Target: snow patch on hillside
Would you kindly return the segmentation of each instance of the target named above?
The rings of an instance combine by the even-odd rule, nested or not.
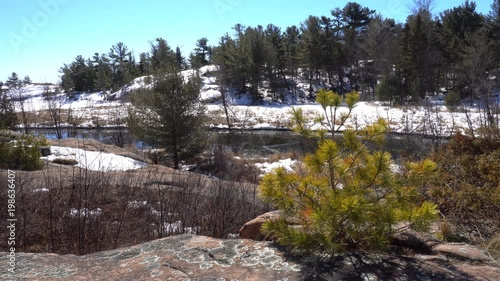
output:
[[[264,174],[266,174],[277,168],[281,167],[285,169],[285,170],[289,172],[293,172],[293,168],[297,161],[289,158],[285,159],[283,159],[276,162],[268,163],[270,162],[259,163],[255,163],[255,166],[261,170]]]
[[[83,149],[65,147],[51,146],[51,150],[52,154],[41,158],[51,161],[58,159],[76,160],[79,163],[75,166],[86,169],[96,171],[124,171],[142,168],[146,166],[146,163],[122,156],[116,155],[116,154],[82,150]]]

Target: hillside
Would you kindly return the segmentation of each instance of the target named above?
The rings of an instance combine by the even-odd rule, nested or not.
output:
[[[111,93],[100,92],[90,93],[77,93],[70,97],[62,93],[57,93],[55,86],[48,89],[52,94],[50,99],[45,98],[43,93],[48,90],[43,86],[27,86],[19,90],[11,90],[9,94],[16,102],[16,111],[20,112],[22,108],[32,116],[28,123],[33,127],[44,126],[50,126],[51,121],[41,113],[51,108],[57,108],[63,111],[62,125],[83,128],[90,128],[112,126],[124,126],[129,104],[126,100],[129,93],[142,87],[147,87],[147,77],[139,77],[117,92]],[[444,105],[443,96],[429,97],[423,104],[394,107],[376,101],[362,101],[357,105],[347,125],[359,128],[371,123],[380,118],[388,119],[392,131],[400,133],[422,134],[434,136],[449,136],[458,131],[466,131],[472,129],[476,132],[484,121],[484,117],[480,110],[480,104],[473,102],[463,106],[461,110],[451,111]],[[253,101],[248,93],[239,93],[231,89],[227,90],[226,97],[229,106],[230,118],[233,127],[247,129],[278,129],[287,128],[289,121],[289,111],[293,108],[300,108],[311,117],[322,113],[322,108],[312,99],[306,98],[309,84],[299,79],[296,83],[297,87],[297,94],[293,94],[284,89],[280,90],[281,99],[277,99],[270,93],[270,89],[264,85],[259,89],[263,99],[259,101]],[[200,100],[206,104],[207,112],[211,118],[209,127],[222,129],[227,127],[221,100],[220,86],[217,80],[217,66],[209,65],[196,70],[186,70],[181,73],[186,79],[198,75],[201,80]],[[329,88],[328,84],[313,84],[314,92],[324,87]],[[496,104],[500,103],[499,97],[493,97]],[[362,100],[369,100],[369,97],[361,96]]]

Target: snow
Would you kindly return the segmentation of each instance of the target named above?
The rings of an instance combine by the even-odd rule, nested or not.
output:
[[[261,170],[265,174],[266,174],[277,168],[281,167],[285,168],[285,170],[289,172],[293,172],[293,167],[297,161],[289,158],[285,159],[283,159],[276,162],[268,163],[270,162],[259,163],[255,163],[255,166]]]
[[[51,161],[58,158],[63,159],[70,159],[75,160],[79,163],[75,166],[95,171],[123,171],[142,168],[146,166],[146,163],[122,156],[110,153],[91,151],[86,151],[81,149],[55,146],[51,146],[51,150],[52,154],[41,158]]]
[[[41,97],[44,93],[49,92],[55,92],[58,87],[55,85],[45,85],[29,84],[31,85],[26,85],[20,89],[11,89],[8,93],[9,96],[13,98],[26,98]]]
[[[174,234],[181,233],[181,230],[183,230],[182,233],[191,234],[195,234],[199,233],[201,228],[199,227],[183,227],[183,225],[182,221],[177,221],[173,223],[164,222],[164,227],[167,234]]]
[[[31,192],[35,193],[44,192],[49,192],[49,189],[45,188],[40,188],[42,189],[36,189]]]
[[[146,201],[140,201],[132,200],[134,201],[129,201],[128,203],[128,207],[131,208],[135,209],[148,206],[148,202]]]
[[[86,208],[79,209],[71,208],[70,212],[70,216],[74,218],[83,217],[90,217],[95,218],[101,215],[102,215],[102,210],[103,209],[99,208],[92,210],[90,210]]]
[[[377,121],[380,117],[387,120],[391,128],[391,132],[433,135],[442,136],[450,136],[458,130],[462,131],[468,129],[467,118],[466,114],[461,112],[449,112],[445,106],[434,106],[430,108],[418,107],[410,108],[385,106],[374,102],[359,102],[352,112],[352,117],[346,122],[346,126],[354,128],[362,128]],[[290,121],[290,112],[292,108],[303,110],[304,114],[312,120],[316,116],[324,114],[322,108],[317,104],[303,104],[305,105],[282,106],[256,106],[232,105],[231,110],[234,117],[240,123],[234,123],[235,127],[251,129],[260,129],[264,128],[269,129],[286,128]],[[481,115],[477,110],[471,109],[469,115],[473,123],[474,129],[477,129],[481,123]],[[223,117],[224,112],[221,112],[219,105],[207,105],[208,111]],[[213,125],[217,128],[225,128],[227,125]],[[347,112],[347,108],[341,108],[339,112]],[[309,125],[313,125],[312,121]]]
[[[168,222],[163,222],[163,226],[167,234],[176,234],[181,233],[195,234],[200,232],[200,227],[184,227],[182,221],[178,220],[172,223]],[[128,207],[131,208],[136,209],[144,207],[149,208],[150,212],[153,216],[160,217],[160,212],[156,210],[146,201],[140,201],[135,200],[131,201],[128,201]],[[179,214],[171,213],[167,213],[165,217],[172,217]]]
[[[444,95],[438,95],[425,99],[428,106],[392,107],[379,102],[359,102],[352,112],[352,117],[345,125],[358,129],[374,122],[380,118],[387,119],[392,132],[420,134],[439,136],[449,136],[458,131],[463,131],[469,129],[469,124],[467,116],[464,112],[451,112],[444,105]],[[290,109],[295,108],[301,108],[310,119],[323,114],[321,107],[316,103],[304,98],[309,92],[309,83],[300,77],[287,77],[297,85],[296,97],[284,90],[284,99],[282,103],[277,103],[267,96],[258,105],[254,105],[251,95],[228,88],[225,94],[234,128],[249,129],[280,129],[287,128],[290,121]],[[119,97],[126,93],[142,88],[152,86],[146,83],[148,76],[135,78],[131,83],[114,93],[80,93],[70,100],[62,93],[53,97],[53,102],[62,109],[66,110],[70,109],[74,119],[80,120],[77,127],[115,126],[125,125],[129,103],[106,100],[110,96]],[[188,79],[198,75],[202,82],[200,94],[200,100],[206,104],[207,114],[217,120],[209,127],[222,129],[227,128],[227,124],[217,124],[225,119],[224,112],[220,99],[222,95],[215,73],[219,68],[214,65],[208,65],[197,70],[187,70],[180,72],[184,79]],[[47,86],[41,85],[29,85],[19,90],[12,90],[8,93],[15,98],[20,93],[27,99],[23,101],[24,110],[30,112],[48,109],[48,102],[43,96]],[[481,102],[471,102],[472,105],[466,105],[473,128],[476,132],[483,122],[480,110]],[[325,83],[313,83],[312,88],[316,90],[330,86]],[[260,87],[259,91],[264,94],[269,92],[269,88]],[[493,98],[495,102],[500,103],[500,94]],[[21,102],[16,102],[16,111],[20,111]],[[51,91],[57,92],[55,86],[49,86]],[[348,111],[344,106],[339,112]],[[41,124],[35,123],[29,125],[36,126]]]
[[[57,108],[66,110],[70,109],[75,110],[84,110],[98,107],[121,106],[124,105],[115,101],[111,102],[106,100],[106,96],[103,92],[91,93],[84,93],[76,94],[73,99],[67,98],[65,94],[59,94],[52,96],[50,101],[44,97],[36,91],[28,91],[22,95],[28,98],[22,101],[15,101],[14,103],[16,112],[21,112],[23,106],[25,112],[31,112],[49,109],[49,102]],[[9,94],[15,97],[15,94]]]

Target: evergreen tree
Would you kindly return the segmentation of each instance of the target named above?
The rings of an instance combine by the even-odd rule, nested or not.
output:
[[[376,86],[378,82],[382,77],[393,76],[394,67],[398,68],[398,65],[400,61],[401,49],[400,39],[401,39],[402,26],[391,19],[383,19],[380,15],[376,15],[372,19],[366,30],[366,38],[362,47],[366,56],[359,68],[360,76],[360,82],[365,85],[371,88],[372,94],[376,94]]]
[[[492,49],[494,56],[494,60],[496,64],[496,70],[492,74],[497,77],[496,82],[496,87],[500,89],[500,79],[497,78],[500,77],[500,0],[494,0],[491,6],[491,10],[487,18],[487,29],[489,32],[492,44]]]
[[[209,45],[208,44],[208,39],[204,37],[197,40],[195,49],[192,57],[190,61],[192,69],[193,68],[199,68],[208,64],[211,59],[210,57],[211,49]]]
[[[151,43],[151,64],[153,72],[163,72],[167,71],[174,65],[176,65],[176,57],[175,53],[168,44],[166,40],[162,38],[158,38],[154,41],[157,43]]]
[[[464,91],[464,80],[461,62],[463,51],[463,49],[468,47],[467,44],[466,37],[477,32],[482,28],[484,21],[483,16],[476,12],[476,4],[473,2],[466,1],[463,5],[444,11],[441,15],[441,19],[443,27],[443,31],[442,32],[444,41],[447,42],[444,54],[446,60],[448,77],[449,82],[447,86],[459,92],[464,98],[468,94]]]
[[[301,34],[302,34],[300,42],[301,56],[301,65],[307,72],[307,78],[309,82],[309,93],[312,97],[314,90],[312,86],[313,81],[317,81],[319,77],[319,70],[321,69],[323,58],[323,53],[321,49],[321,41],[322,31],[320,27],[320,21],[318,17],[310,16],[306,21],[302,23],[301,28]]]
[[[260,25],[256,28],[248,28],[245,30],[244,41],[240,43],[246,44],[246,48],[248,48],[249,62],[246,66],[248,77],[249,82],[251,86],[250,91],[254,100],[258,100],[262,98],[259,92],[259,88],[261,84],[263,78],[265,61],[265,47],[264,30]]]
[[[71,93],[74,89],[73,73],[70,65],[64,64],[58,71],[62,74],[60,78],[61,80],[60,84],[62,89],[64,90],[66,94],[71,94]]]
[[[297,83],[295,82],[298,76],[299,64],[299,43],[301,35],[298,27],[294,25],[286,28],[285,35],[284,43],[285,47],[285,62],[287,73],[291,76],[294,81],[292,84],[292,92],[297,99],[296,85]]]
[[[75,59],[75,60],[71,65],[71,73],[72,81],[74,84],[74,91],[85,91],[89,88],[87,87],[88,83],[88,67],[84,58],[80,55],[78,55]]]
[[[17,122],[17,119],[14,107],[14,105],[9,97],[8,98],[7,91],[2,90],[3,83],[0,82],[0,130],[5,129],[15,129],[15,126]]]
[[[421,10],[418,14],[409,16],[403,30],[402,39],[402,58],[401,65],[402,71],[406,85],[405,88],[407,91],[406,95],[411,97],[414,100],[423,99],[427,94],[439,91],[439,74],[440,68],[443,62],[440,44],[443,40],[439,37],[441,25],[437,22],[433,21],[429,11]]]
[[[24,85],[28,85],[32,83],[32,81],[29,76],[25,76],[23,79],[22,84]]]
[[[202,144],[206,138],[202,133],[205,118],[203,105],[199,103],[200,83],[196,80],[185,81],[175,67],[166,72],[157,72],[153,79],[153,87],[149,89],[141,89],[131,95],[132,106],[129,107],[129,113],[128,124],[131,131],[137,138],[154,147],[164,148],[173,161],[174,168],[178,169],[181,161],[201,151]]]
[[[139,72],[136,61],[135,56],[133,51],[132,51],[128,54],[128,58],[126,62],[126,66],[127,72],[126,80],[127,82],[125,84],[130,82],[131,81],[135,78],[139,76]]]
[[[115,89],[123,86],[131,80],[132,76],[130,72],[130,66],[132,62],[130,60],[132,57],[131,52],[127,46],[122,42],[118,42],[117,44],[112,46],[109,51],[108,56],[110,60],[112,72],[112,84]]]
[[[98,91],[105,91],[110,89],[111,87],[111,70],[108,64],[102,59],[100,59],[97,64],[97,71],[94,82],[94,89]]]
[[[388,101],[392,104],[397,103],[402,104],[404,96],[402,95],[403,91],[403,83],[402,78],[398,70],[396,73],[387,74],[382,80],[378,86],[376,91],[378,99],[382,101]]]
[[[86,64],[85,83],[85,88],[84,86],[85,91],[90,92],[94,91],[94,85],[97,74],[95,70],[95,67],[91,59],[87,59]]]
[[[176,62],[178,69],[182,70],[186,69],[186,65],[185,60],[179,47],[177,45],[175,53],[176,58]]]
[[[12,74],[8,77],[6,82],[5,85],[12,89],[19,89],[22,85],[22,83],[19,78],[16,72],[12,72]]]
[[[145,76],[150,74],[151,62],[149,54],[144,52],[139,54],[139,62],[138,69],[139,73],[141,76]]]
[[[280,28],[270,23],[266,28],[265,33],[265,66],[264,64],[265,72],[265,77],[269,84],[271,91],[275,94],[277,93],[279,88],[286,85],[289,89],[289,85],[286,82],[285,70],[286,66],[285,56],[286,48],[285,50],[284,35]],[[275,99],[276,95],[272,98]]]
[[[332,139],[336,132],[340,131],[350,116],[352,111],[359,100],[359,94],[356,92],[347,93],[344,98],[337,93],[322,89],[318,91],[316,100],[321,106],[323,110],[323,116],[316,116],[313,122],[319,124],[321,128],[314,133],[307,128],[307,119],[304,115],[301,109],[296,110],[292,108],[292,124],[293,122],[292,130],[297,133],[305,137],[317,136],[321,139],[325,139],[326,133],[331,133]],[[347,112],[339,113],[342,104],[346,105],[348,110]]]
[[[110,62],[105,54],[100,55],[99,53],[95,53],[92,59],[93,69],[93,77],[94,75],[93,83],[93,87],[92,87],[94,91],[106,91],[110,89],[112,85],[111,86],[112,74],[112,70],[110,66]]]
[[[329,139],[322,139],[316,152],[305,157],[300,172],[288,172],[283,168],[279,168],[264,176],[260,184],[261,196],[276,208],[283,211],[283,217],[264,223],[263,227],[264,233],[276,239],[280,244],[288,246],[296,253],[319,253],[330,254],[361,249],[366,250],[388,250],[391,235],[407,228],[398,223],[408,223],[411,228],[418,230],[426,230],[437,214],[437,206],[428,202],[422,202],[418,190],[428,176],[432,174],[436,167],[434,163],[428,160],[416,163],[408,163],[403,174],[394,173],[391,169],[392,160],[389,153],[383,151],[380,146],[372,151],[367,148],[368,142],[382,145],[387,126],[382,119],[358,132],[349,129],[344,131],[342,144]],[[287,221],[293,221],[299,224],[293,226],[287,225]]]
[[[240,24],[236,24],[233,28],[235,30],[236,34],[235,38],[236,46],[235,60],[236,60],[235,68],[235,72],[237,75],[235,80],[237,84],[236,83],[236,88],[242,92],[246,92],[247,88],[247,83],[249,79],[250,74],[249,73],[250,71],[249,66],[251,62],[251,47],[249,43],[245,31],[249,29]]]
[[[338,54],[340,57],[339,62],[341,66],[344,62],[345,66],[355,66],[354,70],[360,69],[359,68],[357,63],[367,57],[362,46],[366,37],[366,29],[372,19],[372,15],[376,12],[354,2],[350,2],[345,5],[343,9],[337,9],[331,12],[337,24],[336,28],[341,32],[340,40],[344,43],[337,49],[339,50]],[[355,73],[349,73],[350,77],[351,89],[353,84],[358,82],[358,77],[353,75]],[[340,78],[344,77],[344,73],[339,73]],[[342,67],[337,71],[343,72]],[[341,84],[343,83],[343,79],[339,79]]]

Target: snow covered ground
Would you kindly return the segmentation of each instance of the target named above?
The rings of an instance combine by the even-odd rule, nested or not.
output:
[[[51,155],[41,158],[51,161],[58,159],[74,160],[78,162],[76,166],[96,171],[123,171],[142,168],[148,164],[127,157],[121,156],[115,154],[92,151],[86,151],[81,149],[55,146],[51,146]]]
[[[356,128],[360,128],[375,121],[379,118],[384,118],[388,120],[393,132],[422,134],[437,136],[449,136],[458,130],[463,131],[469,129],[468,117],[471,122],[473,129],[477,131],[482,122],[478,108],[473,106],[468,108],[468,116],[462,112],[450,112],[439,99],[429,99],[429,106],[423,107],[390,107],[377,102],[359,102],[353,112],[352,117],[346,125]],[[234,127],[249,129],[266,129],[287,128],[290,120],[290,111],[293,107],[302,109],[312,120],[316,115],[322,114],[322,110],[319,105],[304,99],[297,101],[287,95],[282,103],[272,102],[270,98],[265,98],[260,105],[251,105],[250,95],[239,95],[230,90],[227,94],[230,116]],[[118,101],[107,101],[107,96],[119,97],[134,90],[147,86],[145,77],[138,77],[128,85],[115,93],[79,93],[73,99],[69,99],[63,94],[56,95],[53,99],[62,110],[71,110],[72,120],[79,120],[78,126],[84,128],[102,126],[100,127],[125,125],[125,120],[129,104]],[[198,75],[202,82],[200,98],[207,106],[207,113],[212,119],[211,127],[218,128],[226,128],[224,112],[220,101],[221,93],[215,77],[217,66],[209,65],[201,68],[197,71],[187,70],[181,73],[185,79]],[[49,109],[49,102],[42,97],[47,87],[31,85],[19,90],[11,91],[10,95],[15,98],[21,93],[26,99],[23,104],[25,111],[32,112]],[[309,85],[298,79],[298,92],[305,93]],[[32,119],[32,126],[40,125],[41,121]],[[21,103],[16,101],[16,110],[21,111]],[[314,89],[319,89],[323,85],[314,85]],[[55,87],[51,86],[50,91],[56,91]],[[66,120],[62,120],[64,124],[69,125]],[[268,91],[263,87],[263,93]]]
[[[262,175],[268,173],[277,168],[282,167],[287,171],[292,173],[294,169],[294,165],[298,162],[295,160],[293,160],[289,158],[285,159],[279,160],[277,162],[273,162],[269,163],[270,162],[259,163],[255,163],[255,166],[260,169],[263,173]]]

